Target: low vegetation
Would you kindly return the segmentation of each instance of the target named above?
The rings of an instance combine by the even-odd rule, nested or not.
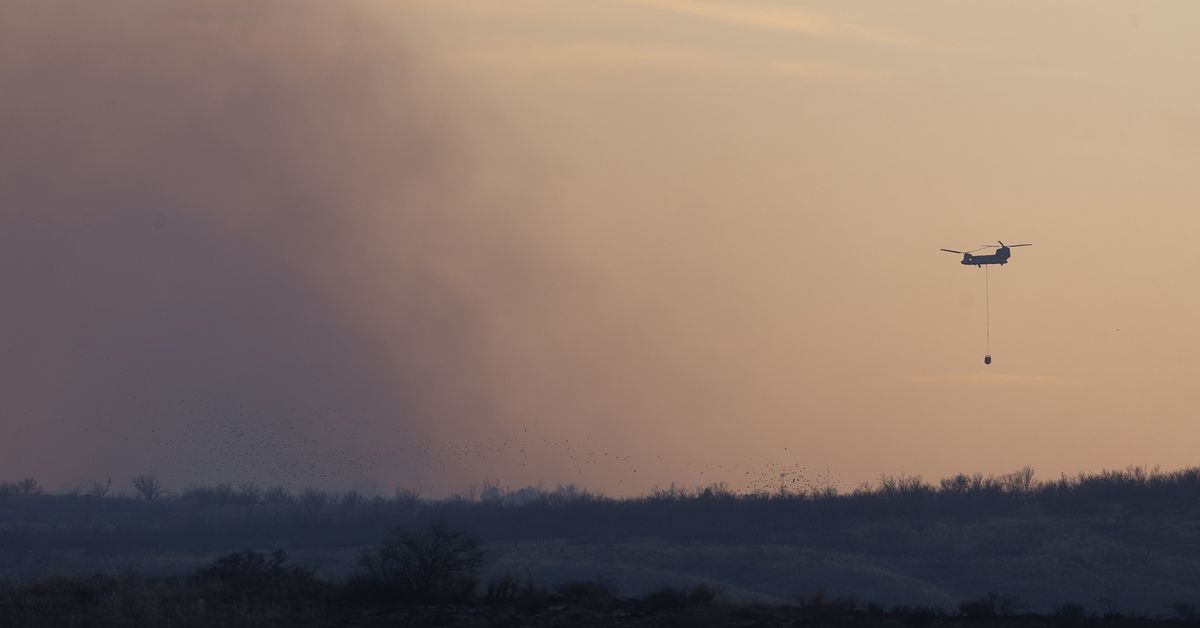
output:
[[[168,486],[149,474],[124,483],[106,480],[67,494],[51,494],[34,478],[0,482],[0,579],[0,625],[56,625],[32,620],[73,607],[62,600],[87,600],[87,626],[128,618],[128,624],[206,625],[246,613],[289,624],[330,623],[348,609],[412,613],[432,602],[470,612],[544,612],[558,606],[584,613],[706,613],[759,612],[727,599],[748,600],[747,593],[794,602],[762,611],[808,617],[904,617],[908,623],[1023,617],[1032,612],[1074,623],[1143,615],[1195,621],[1199,599],[1193,577],[1200,552],[1200,468],[1168,472],[1138,468],[1040,480],[1028,469],[998,476],[961,474],[932,483],[915,476],[889,476],[845,492],[830,487],[738,493],[721,484],[693,488],[670,486],[637,498],[615,499],[571,486],[507,488],[493,482],[467,495],[435,500],[405,490],[386,495],[236,484]],[[621,590],[630,572],[605,571],[615,560],[632,570],[684,575],[655,590],[643,576],[634,600]],[[283,548],[317,567],[297,566],[284,553],[262,552],[262,548]],[[592,553],[588,569],[577,571],[577,553],[563,559],[563,552]],[[1076,586],[1075,574],[1084,574],[1105,588]],[[1022,588],[1027,574],[1058,578]],[[47,574],[78,575],[100,570],[108,576],[43,577]],[[1021,595],[983,595],[993,587]],[[841,576],[827,578],[826,558]],[[919,581],[925,589],[895,587]],[[140,575],[119,572],[134,564]],[[812,593],[826,582],[830,593]]]
[[[356,490],[341,492],[306,488],[296,491],[281,486],[263,487],[253,483],[192,485],[173,492],[153,474],[138,474],[128,483],[133,492],[113,490],[111,478],[94,482],[85,490],[74,490],[68,495],[201,506],[276,506],[308,511],[477,505],[518,507],[530,505],[605,504],[620,508],[668,502],[717,502],[813,504],[828,507],[887,510],[890,503],[918,504],[923,510],[948,512],[993,507],[1010,507],[1015,503],[1073,510],[1106,507],[1113,504],[1131,504],[1143,508],[1193,506],[1200,503],[1200,467],[1169,471],[1134,466],[1123,470],[1110,470],[1042,480],[1028,467],[1003,475],[959,474],[931,483],[918,475],[884,475],[874,484],[865,483],[845,492],[829,484],[798,489],[783,483],[775,489],[738,492],[722,482],[691,488],[672,484],[666,488],[654,487],[647,495],[636,498],[613,498],[566,483],[550,489],[540,485],[511,489],[486,481],[482,491],[470,487],[464,494],[438,500],[421,498],[415,491],[398,488],[392,496],[366,495]],[[14,481],[0,481],[0,499],[47,495],[39,481],[29,477]]]
[[[285,551],[229,553],[187,577],[144,577],[132,572],[71,578],[53,577],[21,582],[0,580],[0,626],[19,628],[150,625],[173,626],[289,626],[494,625],[605,626],[708,625],[940,626],[1098,624],[1109,626],[1148,626],[1173,622],[1114,614],[1096,616],[1079,604],[1065,603],[1050,615],[1022,613],[1018,601],[993,594],[962,602],[955,613],[932,607],[898,606],[888,609],[850,597],[830,597],[819,591],[797,597],[795,603],[778,605],[729,602],[719,589],[702,584],[683,588],[661,587],[641,597],[625,597],[607,580],[573,581],[546,588],[508,573],[494,578],[483,593],[477,590],[477,577],[486,560],[479,539],[440,520],[417,532],[398,529],[381,546],[363,556],[361,572],[341,582],[322,578],[312,568],[290,564]],[[1195,606],[1181,603],[1176,608],[1178,619],[1195,620]]]

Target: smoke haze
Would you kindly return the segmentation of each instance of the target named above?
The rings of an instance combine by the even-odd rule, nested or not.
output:
[[[512,241],[528,216],[496,199],[486,208],[469,201],[470,172],[451,140],[450,108],[438,105],[436,90],[415,71],[397,27],[377,21],[379,11],[361,3],[122,2],[112,4],[17,2],[0,7],[0,169],[3,308],[5,429],[2,474],[37,474],[52,482],[152,470],[175,482],[248,479],[346,485],[413,475],[403,455],[375,455],[370,443],[409,444],[470,421],[476,434],[485,434],[494,415],[480,363],[483,327],[477,308],[499,287],[518,298],[529,285],[532,253]]]
[[[35,475],[51,487],[154,471],[168,483],[239,481],[451,491],[488,476],[508,484],[574,482],[619,494],[642,492],[655,483],[729,481],[739,488],[786,473],[850,484],[891,473],[1005,472],[1029,463],[1045,475],[1138,463],[1193,464],[1197,298],[1185,289],[1195,265],[1197,121],[1200,85],[1192,79],[1194,9],[1180,4],[1147,12],[1115,1],[1074,8],[927,2],[904,8],[870,1],[837,4],[674,0],[463,2],[273,2],[119,0],[107,3],[15,1],[0,4],[0,399],[0,477]],[[983,273],[936,249],[969,247],[999,238],[1035,243],[991,274],[993,365],[983,367]]]

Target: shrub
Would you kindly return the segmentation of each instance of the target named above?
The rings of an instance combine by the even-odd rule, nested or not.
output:
[[[1005,493],[1016,495],[1028,495],[1033,491],[1036,485],[1033,479],[1035,472],[1031,467],[1026,466],[1019,470],[1003,476],[998,479],[1002,489]]]
[[[265,491],[262,496],[261,501],[266,504],[291,504],[295,502],[295,498],[292,495],[286,488],[279,486],[275,486]]]
[[[365,580],[381,588],[415,598],[441,597],[445,594],[470,595],[467,584],[474,588],[474,578],[485,563],[485,555],[479,540],[462,530],[450,527],[445,521],[434,521],[421,533],[413,533],[401,528],[393,530],[393,539],[379,548],[360,557],[359,564],[363,568]]]
[[[95,481],[92,484],[88,494],[95,497],[102,498],[108,497],[111,493],[112,478],[108,477],[105,482]]]
[[[976,473],[972,475],[967,475],[961,473],[951,477],[940,479],[940,490],[944,493],[965,495],[965,494],[982,492],[993,488],[995,484],[991,478],[985,479],[981,473]]]
[[[148,474],[140,474],[132,479],[130,483],[138,497],[147,501],[155,501],[166,493],[166,489],[155,476]]]
[[[486,590],[487,599],[496,601],[503,600],[508,601],[517,600],[521,602],[520,606],[529,609],[544,608],[549,600],[551,594],[535,585],[531,573],[527,571],[524,581],[510,572],[490,578]]]
[[[611,603],[616,597],[616,587],[608,580],[603,579],[592,581],[571,581],[557,585],[554,590],[557,596],[567,603],[589,607],[599,607]]]
[[[991,618],[997,616],[997,604],[999,597],[996,593],[989,593],[986,596],[973,600],[964,601],[959,604],[960,615],[968,618]]]
[[[498,481],[492,481],[484,480],[482,490],[480,494],[480,501],[487,503],[500,503],[503,499],[505,494]]]
[[[239,494],[230,483],[220,483],[212,486],[194,486],[184,489],[180,495],[180,500],[198,505],[217,506],[233,505],[245,503]]]
[[[344,510],[353,510],[361,507],[366,500],[362,493],[356,490],[349,490],[341,495],[339,501],[339,506]]]
[[[714,482],[705,486],[704,488],[697,491],[695,496],[698,498],[709,499],[727,499],[733,497],[734,495],[727,482]]]
[[[1197,605],[1193,603],[1182,601],[1175,601],[1168,606],[1175,613],[1178,618],[1189,621],[1193,621],[1200,618],[1200,611],[1198,611]]]
[[[287,555],[282,549],[268,554],[252,551],[234,552],[217,559],[211,566],[198,570],[193,576],[198,582],[212,585],[229,594],[250,598],[307,598],[320,589],[320,582],[312,568],[286,565]]]
[[[31,477],[26,477],[15,484],[18,493],[24,495],[35,495],[42,494],[43,490],[39,482],[35,479]]]
[[[916,626],[925,626],[933,623],[943,617],[944,613],[943,609],[931,606],[918,606],[898,605],[892,608],[892,614],[905,618],[908,624]]]
[[[702,584],[681,588],[663,587],[652,592],[645,597],[643,601],[652,609],[663,610],[677,610],[686,608],[710,606],[720,593],[718,589]]]
[[[404,489],[397,487],[393,500],[396,505],[403,508],[412,508],[421,504],[421,498],[418,491],[411,489]]]
[[[245,482],[240,484],[237,490],[237,496],[239,503],[251,505],[262,503],[263,498],[263,493],[262,489],[252,482]]]
[[[808,597],[801,594],[798,598],[798,606],[804,614],[811,617],[822,618],[844,615],[854,612],[858,606],[858,600],[852,596],[847,596],[840,598],[827,597],[823,590],[819,589]]]
[[[519,579],[510,572],[507,572],[502,575],[493,577],[487,584],[486,593],[486,598],[497,600],[515,599],[520,595],[521,589],[521,584]]]
[[[12,495],[35,495],[42,494],[43,490],[39,482],[32,477],[28,477],[16,482],[0,482],[0,497]]]
[[[934,492],[934,488],[923,480],[922,476],[901,474],[897,476],[889,475],[881,476],[876,494],[886,497],[895,498],[929,495]]]
[[[318,512],[324,510],[330,500],[330,496],[327,492],[310,488],[305,488],[298,497],[298,502],[303,510],[310,512]]]
[[[1061,619],[1076,620],[1081,619],[1087,616],[1087,611],[1083,605],[1075,602],[1068,602],[1060,606],[1054,611],[1053,615]]]

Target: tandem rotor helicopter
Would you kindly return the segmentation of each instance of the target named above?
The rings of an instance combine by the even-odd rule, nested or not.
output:
[[[941,251],[964,255],[960,264],[981,267],[991,265],[1005,265],[1011,256],[1011,248],[1032,246],[1028,243],[1008,245],[999,240],[999,245],[984,245],[970,251],[960,251],[942,248]],[[985,286],[986,302],[985,309],[985,349],[984,364],[989,366],[992,362],[990,351],[990,288],[985,267]],[[973,255],[976,252],[987,248],[996,248],[995,253],[987,255]]]
[[[966,252],[942,248],[941,251],[949,252],[964,255],[961,264],[966,265],[975,265],[978,267],[985,265],[997,264],[1001,265],[1006,264],[1011,255],[1011,248],[1027,246],[1032,246],[1028,243],[1009,245],[1005,245],[1002,241],[998,241],[1000,246],[992,245],[984,245],[978,248]],[[994,254],[986,255],[973,255],[974,252],[982,250],[987,248],[993,248],[997,249]]]

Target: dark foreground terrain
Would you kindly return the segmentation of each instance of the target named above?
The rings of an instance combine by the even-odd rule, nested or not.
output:
[[[1096,616],[1077,604],[1067,604],[1046,615],[1014,612],[1008,600],[993,595],[960,603],[956,609],[899,606],[888,609],[851,598],[829,599],[818,593],[785,605],[730,603],[719,591],[704,586],[676,589],[664,587],[638,598],[618,598],[610,582],[566,582],[549,590],[503,578],[493,579],[483,593],[468,587],[415,596],[400,589],[386,589],[361,581],[334,583],[317,579],[309,569],[282,566],[266,556],[245,553],[228,556],[188,577],[146,578],[131,574],[77,578],[52,578],[19,584],[0,584],[0,627],[210,626],[356,626],[360,627],[411,626],[848,626],[875,627],[1094,626],[1115,627],[1197,625],[1195,607],[1178,608],[1179,619],[1151,619],[1114,613]]]
[[[838,622],[958,624],[963,601],[991,599],[998,615],[1006,622],[1073,621],[1089,623],[1181,620],[1194,617],[1200,600],[1200,469],[1164,473],[1131,469],[1038,482],[1028,470],[999,477],[956,476],[932,485],[914,477],[884,477],[877,485],[842,494],[832,490],[735,494],[718,485],[696,490],[661,490],[639,499],[612,499],[566,487],[484,491],[480,497],[427,500],[403,493],[388,497],[222,485],[168,492],[146,479],[127,497],[100,485],[89,494],[47,495],[32,480],[0,485],[0,625],[207,625],[244,612],[270,623],[345,625],[446,622],[489,624],[687,623],[789,622],[812,619],[798,599],[860,600],[844,608]],[[408,584],[369,584],[371,571],[362,558],[397,540],[393,530],[424,531],[436,521],[476,541],[479,557],[468,572],[475,584],[469,593],[420,606]],[[241,586],[195,576],[232,552],[247,550],[263,557],[282,549],[313,587],[292,597],[253,598]],[[645,600],[660,592],[713,592],[707,603],[655,605]],[[602,582],[603,603],[581,603],[563,586]],[[500,581],[510,582],[505,594],[488,591]],[[75,616],[64,599],[84,604]]]

